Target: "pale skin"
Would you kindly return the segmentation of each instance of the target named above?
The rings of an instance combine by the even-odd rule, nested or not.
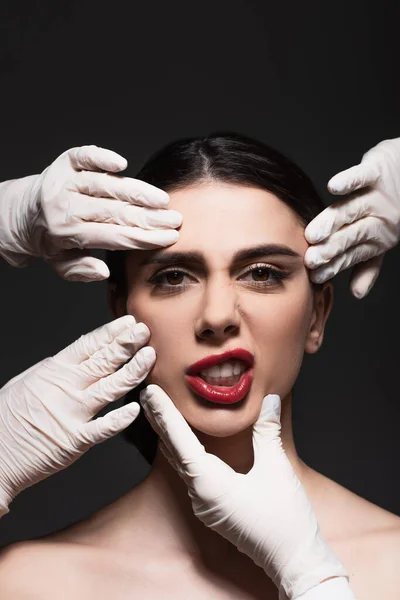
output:
[[[214,453],[239,472],[248,473],[253,463],[251,428],[258,416],[263,398],[268,393],[280,394],[282,402],[282,439],[284,449],[313,506],[324,537],[340,557],[350,575],[351,587],[359,600],[396,600],[400,583],[400,518],[360,497],[307,466],[297,454],[292,432],[292,390],[305,352],[313,355],[322,345],[325,325],[331,311],[333,292],[330,282],[317,291],[312,287],[303,260],[308,245],[304,237],[304,226],[285,204],[268,191],[216,182],[208,182],[170,193],[170,207],[184,215],[178,242],[164,250],[131,252],[127,260],[128,296],[114,295],[111,300],[115,317],[129,312],[148,325],[151,332],[150,345],[156,349],[157,361],[147,380],[160,386],[168,393],[208,452]],[[0,554],[0,587],[3,600],[93,598],[134,599],[249,599],[278,600],[278,591],[262,570],[226,540],[207,528],[194,516],[185,484],[158,450],[151,473],[139,486],[83,522],[43,539],[14,544]],[[254,382],[245,400],[237,405],[219,406],[200,400],[186,385],[183,373],[188,366],[203,357],[237,347],[245,348],[255,355]],[[240,250],[273,244],[290,249],[296,256],[266,253],[233,262],[234,256]],[[184,262],[174,265],[140,264],[143,260],[188,252],[197,252],[202,263]],[[181,272],[162,277],[163,288],[148,281],[168,270]],[[270,268],[288,274],[287,279],[275,280]],[[261,271],[247,272],[256,267]]]

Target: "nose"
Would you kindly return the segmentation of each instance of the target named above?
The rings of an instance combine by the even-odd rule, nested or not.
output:
[[[237,295],[235,290],[233,284],[229,283],[222,284],[216,281],[213,283],[209,282],[205,290],[202,308],[199,316],[195,325],[196,336],[201,339],[216,342],[220,342],[227,338],[232,337],[238,334],[240,326],[240,315],[237,303]]]

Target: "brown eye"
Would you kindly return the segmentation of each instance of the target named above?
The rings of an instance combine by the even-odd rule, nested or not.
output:
[[[147,281],[158,289],[164,291],[169,288],[171,291],[174,286],[176,289],[176,291],[181,290],[183,291],[186,288],[191,285],[190,280],[193,279],[189,274],[184,271],[180,269],[169,269],[153,276],[153,277]]]
[[[171,272],[164,273],[164,276],[167,281],[170,285],[174,285],[174,284],[178,285],[181,284],[183,279],[184,275],[185,274],[180,271],[169,271]]]
[[[257,268],[253,270],[252,271],[252,275],[254,280],[257,281],[266,281],[268,280],[270,276],[269,269],[265,268]]]
[[[269,286],[273,286],[280,285],[283,280],[287,279],[289,275],[272,267],[272,266],[260,264],[261,265],[256,265],[248,269],[240,278],[242,280],[247,282],[247,284],[257,284],[259,289]]]

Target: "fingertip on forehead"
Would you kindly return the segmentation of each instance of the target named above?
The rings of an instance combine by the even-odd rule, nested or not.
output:
[[[130,181],[134,187],[136,191],[140,191],[145,196],[156,199],[164,208],[169,204],[170,196],[168,192],[141,179],[134,179]]]

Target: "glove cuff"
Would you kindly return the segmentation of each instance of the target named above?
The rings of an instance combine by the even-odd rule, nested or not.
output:
[[[38,191],[40,187],[40,175],[34,175],[23,178],[4,182],[0,184],[0,256],[13,266],[26,266],[30,256],[37,255],[32,246],[31,234],[33,225],[38,216]]]
[[[283,589],[287,596],[291,600],[296,599],[315,586],[319,586],[321,581],[327,580],[329,578],[349,578],[349,574],[342,563],[340,559],[334,551],[328,544],[317,526],[317,531],[315,535],[308,538],[298,549],[289,562],[285,564],[283,572],[273,578],[278,589]]]
[[[349,581],[347,577],[337,577],[323,582],[297,597],[293,600],[357,600],[356,597],[350,587]],[[279,595],[279,600],[286,600],[286,596]]]

